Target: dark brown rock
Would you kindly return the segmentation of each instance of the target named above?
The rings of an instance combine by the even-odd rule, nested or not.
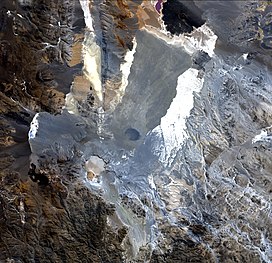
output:
[[[75,180],[73,182],[55,177],[55,181],[46,186],[39,186],[29,180],[22,181],[19,174],[5,170],[1,172],[0,218],[0,230],[1,234],[0,247],[0,260],[15,260],[15,262],[114,262],[118,263],[122,262],[122,251],[120,244],[124,238],[123,234],[118,235],[108,228],[107,223],[107,216],[113,213],[113,209],[104,203],[102,199],[92,194],[86,186],[82,185],[79,181]]]
[[[0,125],[0,262],[114,262],[118,263],[122,262],[122,250],[120,245],[126,235],[126,231],[115,233],[107,226],[107,216],[113,213],[113,208],[105,203],[101,198],[91,193],[88,188],[75,178],[70,168],[69,173],[52,162],[50,170],[44,169],[43,173],[36,169],[29,170],[29,160],[30,150],[28,142],[28,132],[30,123],[35,113],[41,111],[47,111],[51,113],[59,113],[63,106],[65,94],[69,91],[73,77],[81,70],[78,66],[80,62],[80,47],[75,47],[74,41],[83,41],[82,34],[84,27],[83,14],[78,1],[52,1],[38,0],[31,3],[27,1],[1,1],[0,6],[1,11],[0,16]],[[67,163],[63,161],[62,165],[68,167]],[[30,179],[28,173],[32,176],[35,182]],[[53,173],[57,171],[61,174]]]

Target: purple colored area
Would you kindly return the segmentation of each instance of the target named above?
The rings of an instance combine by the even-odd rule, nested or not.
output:
[[[162,8],[162,6],[163,0],[158,0],[158,1],[155,6],[155,10],[156,9],[159,14]]]

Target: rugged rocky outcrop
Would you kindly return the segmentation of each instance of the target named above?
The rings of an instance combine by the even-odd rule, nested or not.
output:
[[[72,160],[59,164],[53,161],[49,166],[44,166],[42,171],[36,170],[29,172],[30,163],[29,159],[31,152],[28,141],[28,134],[31,122],[36,112],[46,111],[58,115],[65,103],[65,95],[70,91],[70,87],[74,77],[82,75],[82,65],[81,44],[83,40],[85,23],[83,13],[79,1],[1,1],[0,6],[1,11],[0,86],[0,123],[1,130],[0,157],[1,161],[0,206],[0,262],[122,262],[122,249],[120,245],[126,233],[126,228],[115,234],[107,225],[107,216],[113,213],[114,208],[107,204],[97,195],[91,193],[77,176],[76,164],[72,165]],[[29,174],[35,179],[39,184],[30,179]]]
[[[112,232],[107,226],[107,216],[114,212],[114,208],[106,204],[102,199],[97,196],[92,194],[86,187],[71,174],[71,170],[67,169],[69,165],[58,174],[54,174],[54,179],[46,186],[37,184],[28,180],[22,180],[19,173],[6,171],[1,172],[1,222],[0,220],[1,231],[0,259],[4,262],[116,262],[122,262],[122,249],[120,245],[124,237],[126,232],[125,228],[117,233]]]
[[[272,191],[271,142],[272,109],[271,82],[271,6],[270,2],[244,1],[197,1],[127,1],[123,0],[65,1],[26,0],[4,1],[0,3],[0,256],[0,262],[132,262],[172,263],[183,262],[232,262],[267,263],[272,261],[271,196]]]

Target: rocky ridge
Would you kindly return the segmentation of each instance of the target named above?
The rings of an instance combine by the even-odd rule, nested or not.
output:
[[[101,50],[101,80],[104,91],[103,109],[109,117],[101,122],[96,95],[82,71],[84,60],[80,57],[88,32],[84,31],[83,13],[79,1],[19,1],[13,4],[2,0],[1,27],[1,125],[0,242],[0,260],[6,262],[271,262],[271,256],[271,145],[271,80],[269,15],[271,5],[257,2],[234,2],[235,8],[227,6],[224,1],[211,3],[180,1],[174,6],[168,1],[161,17],[149,4],[119,1],[94,1],[91,5],[96,42]],[[162,125],[162,120],[178,92],[178,79],[188,71],[196,72],[202,89],[194,92],[192,108],[187,116],[185,132],[177,130],[176,136],[183,134],[183,142],[175,141],[170,145],[166,145],[167,132]],[[204,22],[218,37],[213,55],[201,48],[192,49],[185,40],[184,48],[173,43],[174,35],[180,35],[183,26],[173,25],[165,10],[171,13],[171,8],[182,8],[179,22],[192,32],[192,25],[201,26]],[[149,53],[153,44],[158,52],[163,50],[167,64],[167,52],[174,54],[170,67],[173,80],[166,84],[157,82],[152,86],[151,81],[161,69],[151,58],[157,52]],[[133,38],[137,43],[129,80],[121,101],[118,89],[123,81],[120,67],[128,51],[133,49]],[[100,175],[89,177],[84,165],[94,155],[106,164]],[[71,86],[77,110],[72,116],[63,107]],[[137,70],[142,61],[150,62],[154,70],[148,76]],[[141,77],[147,84],[142,91]],[[190,59],[190,50],[198,50]],[[142,17],[148,14],[153,17],[149,20]],[[163,19],[166,27],[158,27]],[[202,21],[195,24],[195,16]],[[191,41],[193,35],[184,35]],[[184,59],[183,65],[179,61],[179,56]],[[201,35],[199,43],[206,39]]]

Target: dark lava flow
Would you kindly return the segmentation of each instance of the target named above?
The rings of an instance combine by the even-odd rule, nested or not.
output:
[[[166,26],[166,29],[173,34],[178,35],[184,33],[188,33],[192,32],[193,28],[197,28],[204,24],[205,22],[202,18],[198,16],[182,3],[178,1],[168,1],[164,3],[163,2],[163,7],[162,12],[163,16],[162,18]]]

